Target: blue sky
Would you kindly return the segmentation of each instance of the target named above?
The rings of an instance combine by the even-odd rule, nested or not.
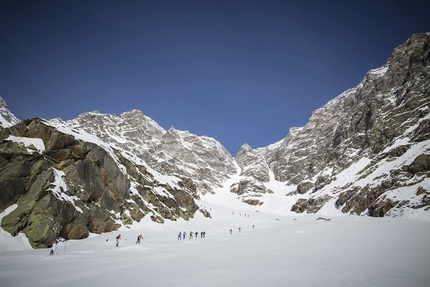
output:
[[[430,32],[430,5],[424,1],[224,1],[13,1],[2,0],[0,6],[0,95],[6,102],[10,110],[21,120],[32,117],[72,119],[84,112],[97,110],[101,113],[120,113],[134,109],[138,109],[167,129],[172,126],[179,130],[187,130],[194,134],[211,136],[219,141],[234,155],[242,144],[247,143],[254,148],[266,146],[285,137],[290,127],[304,126],[312,112],[344,91],[357,85],[369,70],[383,65],[395,47],[405,42],[413,32]]]

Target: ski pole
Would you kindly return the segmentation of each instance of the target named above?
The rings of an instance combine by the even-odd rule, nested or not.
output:
[[[62,254],[65,254],[66,249],[66,245],[67,241],[63,242],[65,243],[64,248],[64,253]]]

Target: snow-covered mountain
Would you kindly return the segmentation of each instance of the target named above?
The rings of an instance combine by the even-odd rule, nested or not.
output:
[[[63,125],[75,130],[81,130],[97,137],[110,146],[118,150],[129,152],[146,163],[152,168],[163,174],[192,178],[198,189],[199,193],[213,192],[214,188],[220,187],[229,176],[236,173],[236,167],[230,153],[215,139],[205,136],[197,136],[186,131],[178,131],[172,126],[167,132],[154,121],[137,110],[133,110],[119,115],[101,114],[94,112],[81,114],[75,119],[62,123]],[[52,125],[57,124],[53,121]]]
[[[430,195],[430,182],[429,178],[430,162],[430,53],[429,45],[430,34],[414,34],[402,45],[396,48],[384,66],[370,71],[356,87],[346,91],[319,109],[313,112],[307,124],[300,129],[292,129],[285,139],[275,145],[255,151],[265,158],[276,179],[285,182],[286,186],[293,187],[287,195],[293,197],[296,202],[292,207],[293,212],[316,212],[325,206],[335,207],[344,213],[367,214],[372,216],[397,215],[412,213],[417,209],[429,211]]]
[[[99,233],[115,230],[122,225],[129,225],[148,216],[157,223],[182,218],[189,221],[198,210],[209,218],[210,212],[197,204],[199,199],[218,198],[228,205],[227,200],[239,201],[251,208],[284,215],[301,213],[338,214],[352,214],[376,216],[402,216],[430,219],[430,34],[415,34],[402,45],[396,48],[384,66],[370,71],[357,86],[343,93],[312,113],[308,123],[302,128],[292,128],[284,139],[266,147],[253,149],[245,143],[233,158],[216,139],[170,128],[167,132],[153,120],[136,110],[117,115],[88,112],[70,121],[33,119],[18,122],[2,100],[2,118],[5,123],[0,130],[0,181],[1,191],[0,212],[13,206],[1,222],[2,227],[13,235],[25,233],[34,247],[45,247],[59,234],[66,238],[85,238],[90,232]]]
[[[16,116],[10,112],[5,102],[1,97],[0,100],[0,128],[5,128],[11,126],[20,122],[20,120],[16,118]]]

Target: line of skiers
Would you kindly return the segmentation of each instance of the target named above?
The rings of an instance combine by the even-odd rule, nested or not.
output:
[[[245,218],[246,217],[250,217],[250,215],[248,214],[243,214]],[[235,214],[233,210],[232,213],[233,216]],[[242,213],[239,213],[239,216],[242,216]]]
[[[53,242],[50,252],[50,255],[54,255],[58,246],[59,242],[63,242],[67,241],[65,239],[61,237],[57,237]],[[188,232],[179,232],[178,235],[178,240],[186,239],[187,233]],[[189,239],[193,239],[193,236],[198,239],[199,232],[192,233],[194,232],[190,231],[189,234]],[[121,239],[121,234],[120,234],[116,236],[116,247],[118,247]],[[143,237],[141,233],[137,238],[136,244],[140,244]],[[205,238],[206,233],[207,232],[203,231],[199,233],[201,238]],[[231,235],[233,231],[231,228],[229,231]],[[239,227],[238,230],[241,231],[241,227]],[[254,225],[252,225],[252,229],[254,229]],[[108,241],[108,240],[109,239],[105,240]]]
[[[121,239],[121,235],[120,233],[117,237],[116,235],[116,247],[119,247],[119,243]],[[138,236],[136,242],[136,244],[140,244],[142,239],[143,239],[143,235],[141,234],[139,235]],[[105,240],[108,241],[108,240],[109,239]]]
[[[182,240],[183,238],[185,241],[187,234],[187,232],[179,232],[178,235],[178,240]],[[196,237],[194,238],[198,238],[199,232],[192,233],[194,232],[190,231],[189,234],[189,239],[193,239],[193,235]],[[205,231],[201,231],[203,232],[200,232],[200,236],[201,238],[205,238],[206,231],[205,233]]]
[[[65,239],[61,237],[57,237],[53,242],[50,252],[50,255],[54,255],[58,246],[59,242],[63,242],[67,241]],[[186,239],[187,233],[188,232],[179,232],[178,235],[178,240]],[[194,232],[190,231],[189,234],[189,239],[193,239],[193,236],[198,239],[199,232],[192,233]],[[121,234],[120,234],[116,236],[116,247],[118,247],[121,239]],[[141,234],[137,237],[136,244],[140,244],[143,238],[142,234]],[[205,238],[206,233],[207,232],[203,231],[199,233],[201,238]],[[232,234],[233,230],[229,229],[230,234]],[[241,227],[239,227],[238,230],[241,231]],[[252,229],[254,229],[254,225],[252,225]],[[105,240],[108,241],[108,240],[109,239]]]

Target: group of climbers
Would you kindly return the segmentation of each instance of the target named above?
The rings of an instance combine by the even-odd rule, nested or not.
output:
[[[190,231],[189,234],[189,239],[193,239],[193,235],[196,239],[197,237],[198,239],[199,233],[201,238],[205,238],[206,231],[199,232],[201,233],[197,232]],[[178,240],[186,239],[187,233],[188,232],[179,232],[178,235]]]

